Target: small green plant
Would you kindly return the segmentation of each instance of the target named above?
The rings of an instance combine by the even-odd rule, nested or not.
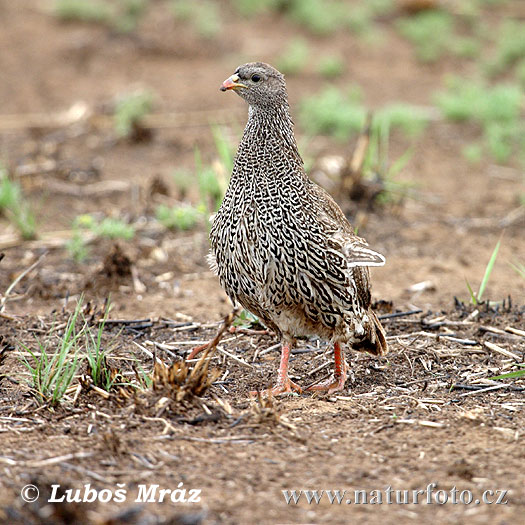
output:
[[[452,16],[447,12],[438,10],[423,11],[413,16],[400,19],[397,23],[398,31],[414,45],[417,58],[423,62],[436,62],[448,49],[449,44],[453,39],[453,30],[454,28]]]
[[[521,363],[519,363],[515,366],[521,367],[521,369],[488,378],[491,380],[498,381],[504,379],[508,379],[525,377],[525,364]]]
[[[115,218],[107,217],[102,220],[101,222],[96,225],[93,231],[100,237],[112,239],[117,239],[130,240],[134,237],[135,231],[134,227],[124,222],[123,220]]]
[[[233,0],[233,4],[235,8],[238,12],[244,16],[250,17],[265,11],[270,11],[275,9],[280,6],[281,0]]]
[[[230,142],[226,139],[224,134],[218,126],[211,126],[215,147],[224,170],[229,175],[233,168],[235,151]],[[228,180],[224,179],[219,181],[219,182],[225,191]]]
[[[23,344],[19,345],[32,357],[31,361],[24,355],[20,355],[20,360],[29,372],[33,391],[39,403],[54,406],[60,402],[71,383],[78,368],[79,362],[78,354],[81,331],[77,332],[76,325],[82,306],[82,300],[79,300],[75,310],[68,320],[63,335],[59,337],[58,348],[53,354],[49,342],[44,343],[37,340],[40,353],[34,352],[27,346]]]
[[[96,23],[101,24],[122,33],[128,33],[135,30],[148,5],[148,0],[56,0],[53,9],[54,15],[61,20],[70,22],[74,21]]]
[[[193,185],[194,181],[194,177],[190,170],[186,169],[177,169],[172,172],[172,177],[181,198],[183,199],[187,196],[188,192]]]
[[[202,207],[196,208],[190,205],[166,206],[168,205],[160,204],[156,210],[156,218],[163,226],[169,229],[174,229],[183,231],[191,229],[200,221],[203,215],[203,211]]]
[[[107,348],[103,348],[102,337],[110,307],[108,302],[103,318],[100,322],[95,334],[84,319],[84,329],[83,329],[85,345],[85,354],[90,375],[94,385],[104,390],[109,392],[115,383],[117,376],[112,368],[107,364]]]
[[[312,134],[322,134],[331,135],[341,140],[346,140],[352,135],[360,131],[363,127],[366,115],[366,110],[361,101],[361,95],[359,89],[354,89],[346,95],[334,87],[327,87],[320,93],[303,99],[300,104],[299,118],[306,132]]]
[[[320,60],[317,69],[320,75],[327,79],[332,79],[336,78],[340,76],[344,73],[345,67],[344,61],[341,57],[337,56],[326,56]]]
[[[259,318],[250,312],[244,309],[243,308],[233,322],[233,326],[237,328],[248,329],[258,329],[262,328]]]
[[[148,0],[119,0],[119,9],[113,19],[113,26],[119,31],[123,33],[129,33],[134,30],[135,30],[140,20],[144,13],[148,3]]]
[[[308,62],[309,54],[309,47],[307,42],[301,38],[296,38],[290,42],[282,54],[277,60],[277,68],[284,74],[291,75],[295,75],[303,71]]]
[[[195,149],[195,165],[198,187],[202,202],[211,213],[215,212],[219,207],[222,201],[224,190],[221,184],[216,170],[211,166],[207,166],[203,165],[199,149]]]
[[[496,47],[496,51],[494,59],[488,64],[489,73],[494,74],[498,74],[503,72],[517,62],[525,58],[525,23],[514,20],[505,20],[501,26],[499,38]]]
[[[222,31],[222,24],[220,11],[216,3],[210,0],[203,0],[199,2],[194,2],[190,0],[172,0],[171,5],[174,16],[180,20],[189,22],[200,36],[205,39],[213,39]]]
[[[53,8],[55,16],[64,21],[78,21],[102,23],[108,23],[112,19],[113,13],[107,2],[99,0],[56,0]]]
[[[135,130],[139,127],[142,119],[151,111],[153,104],[153,97],[151,93],[147,91],[140,91],[128,95],[120,99],[116,105],[114,115],[115,128],[119,137],[130,137]]]
[[[516,263],[509,263],[511,267],[521,278],[525,279],[525,264],[521,263],[518,261],[514,262]]]
[[[73,231],[73,235],[71,239],[66,243],[66,249],[71,258],[72,258],[78,263],[85,261],[89,255],[89,249],[82,231],[77,229]]]
[[[153,380],[152,373],[145,371],[140,362],[137,358],[134,364],[131,365],[135,373],[138,384],[129,383],[129,385],[139,390],[146,391],[150,389],[153,384]]]
[[[341,27],[344,21],[345,7],[341,2],[333,0],[292,0],[288,6],[288,12],[290,17],[299,24],[305,27],[313,33],[319,35],[327,35],[332,33]]]
[[[406,182],[401,182],[396,179],[397,175],[402,171],[413,156],[413,152],[412,148],[407,149],[401,156],[391,163],[389,159],[389,148],[391,123],[387,120],[378,120],[374,119],[371,129],[369,145],[365,157],[362,168],[362,172],[364,177],[372,180],[380,178],[383,188],[374,198],[377,203],[383,205],[400,203],[414,188],[414,184]]]
[[[71,257],[77,262],[82,262],[89,256],[89,250],[86,232],[90,232],[99,238],[130,240],[134,237],[135,233],[134,227],[117,218],[104,218],[98,222],[92,215],[84,214],[76,217],[73,222],[72,235],[71,239],[66,244],[66,249]]]
[[[470,295],[472,304],[476,305],[481,303],[483,295],[493,270],[499,250],[501,242],[499,239],[487,264],[484,275],[477,293],[474,292],[468,280],[466,280],[467,287]]]
[[[374,126],[388,126],[388,129],[400,129],[407,137],[416,137],[423,131],[428,123],[430,116],[428,111],[424,108],[419,107],[404,103],[393,103],[382,108],[378,111],[374,119]]]
[[[361,101],[360,91],[355,88],[346,96],[335,87],[328,87],[319,94],[303,99],[300,106],[300,122],[309,134],[328,134],[345,141],[351,136],[361,130],[364,124],[367,110]],[[400,128],[409,138],[415,136],[423,130],[429,119],[429,114],[427,110],[402,103],[386,106],[378,110],[372,126],[383,126],[387,124],[390,129]]]
[[[473,37],[456,37],[449,43],[449,47],[452,53],[462,58],[471,59],[477,58],[481,52],[481,41]]]
[[[346,25],[353,33],[360,34],[371,31],[371,27],[373,20],[373,12],[366,3],[365,4],[357,5],[348,10],[345,17]]]
[[[10,179],[5,169],[0,166],[0,214],[3,213],[6,217],[18,230],[24,239],[28,240],[36,238],[36,219],[30,208],[29,204],[24,197],[20,185]]]
[[[462,148],[462,154],[470,163],[474,164],[478,164],[481,162],[483,155],[483,146],[479,143],[472,143],[467,145]]]
[[[525,125],[520,116],[520,108],[523,98],[521,90],[518,86],[511,84],[500,84],[490,87],[481,82],[453,77],[448,80],[448,90],[437,94],[435,98],[438,105],[446,118],[455,121],[472,121],[481,125],[483,132],[484,144],[492,156],[499,162],[507,162],[513,151],[524,147]]]

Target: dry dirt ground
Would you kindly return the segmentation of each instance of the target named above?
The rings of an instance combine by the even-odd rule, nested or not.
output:
[[[360,213],[360,234],[389,259],[386,266],[373,271],[373,295],[389,336],[390,354],[383,359],[349,353],[350,379],[341,395],[295,395],[271,401],[249,397],[250,390],[267,388],[274,381],[279,355],[275,337],[247,328],[225,336],[209,363],[216,382],[197,398],[190,393],[179,403],[173,399],[193,385],[182,369],[182,387],[156,374],[155,388],[136,392],[124,383],[153,368],[153,355],[168,365],[181,359],[193,345],[212,339],[231,307],[204,260],[208,248],[206,227],[183,233],[163,231],[151,219],[156,204],[181,198],[169,175],[176,168],[193,169],[195,145],[208,163],[216,157],[209,122],[219,123],[235,143],[247,112],[238,97],[218,92],[218,85],[241,63],[253,58],[273,62],[283,46],[283,36],[299,29],[275,14],[249,24],[226,9],[222,35],[211,43],[198,38],[187,26],[153,10],[133,36],[118,35],[98,25],[61,24],[46,12],[47,2],[20,1],[0,3],[0,43],[1,157],[22,184],[39,220],[39,239],[22,243],[5,218],[0,217],[0,294],[31,264],[40,261],[13,289],[0,316],[0,523],[234,523],[417,523],[427,519],[439,523],[521,523],[525,512],[524,380],[489,380],[525,361],[525,284],[507,263],[525,259],[523,215],[514,214],[523,183],[520,166],[470,165],[460,152],[477,130],[435,121],[418,141],[401,179],[417,183],[420,197],[399,207]],[[103,336],[110,367],[119,371],[122,385],[106,398],[86,381],[57,407],[39,406],[27,383],[19,356],[24,344],[36,351],[38,339],[56,341],[80,294],[85,293],[85,319],[95,331],[110,295],[112,308]],[[470,67],[449,58],[429,67],[417,64],[410,47],[385,22],[381,29],[388,45],[373,47],[349,34],[315,39],[315,55],[337,49],[348,58],[348,71],[335,84],[359,83],[371,108],[396,99],[426,106],[447,72]],[[116,139],[106,112],[114,97],[136,86],[148,87],[156,93],[156,114],[169,116],[148,141],[134,143]],[[87,261],[76,264],[63,249],[76,215],[96,212],[123,217],[140,226],[133,241],[94,241]],[[332,361],[324,341],[301,341],[292,361],[292,374],[302,386],[324,378]],[[425,490],[433,483],[432,491],[472,491],[472,504],[426,504],[426,491],[418,504],[387,504],[387,490]],[[102,496],[126,489],[125,501],[46,504],[52,485],[60,484],[60,494],[90,485]],[[469,306],[465,278],[478,285],[493,247],[501,236],[501,249],[485,297],[501,301],[495,306]],[[319,504],[309,504],[303,494],[297,504],[287,504],[283,490],[347,490],[342,504],[330,504],[326,493]],[[310,71],[288,80],[292,113],[301,97],[319,90],[321,80]],[[152,502],[136,501],[142,486],[201,492],[197,502],[181,502],[182,492]],[[94,115],[74,126],[43,125],[81,100]],[[351,146],[320,138],[309,142],[308,153],[314,160],[329,154],[346,154]],[[372,492],[368,504],[346,504],[355,490],[382,491],[383,505]],[[42,493],[36,502],[24,503],[19,492],[31,483]],[[505,504],[483,504],[482,493],[500,490]],[[408,147],[405,138],[393,135],[392,155],[400,155]],[[410,291],[410,286],[423,280],[433,283],[421,291]],[[392,312],[416,312],[393,318]]]

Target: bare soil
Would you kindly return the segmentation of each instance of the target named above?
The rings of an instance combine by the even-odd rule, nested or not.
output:
[[[59,333],[80,294],[85,294],[86,316],[95,329],[110,296],[112,320],[143,320],[137,323],[108,323],[104,332],[111,367],[132,379],[137,360],[145,370],[153,370],[152,352],[166,364],[179,361],[193,345],[212,339],[231,306],[205,261],[208,245],[206,225],[185,233],[165,231],[152,220],[156,204],[183,198],[170,177],[174,169],[193,168],[195,146],[209,163],[217,157],[209,124],[214,121],[236,142],[247,112],[239,98],[217,91],[220,84],[241,62],[257,59],[273,63],[284,46],[283,36],[302,31],[279,15],[262,15],[256,23],[237,17],[223,2],[225,23],[221,36],[212,42],[201,39],[186,24],[166,15],[161,4],[150,12],[134,35],[123,36],[95,24],[60,23],[46,11],[49,4],[23,0],[1,4],[0,46],[1,156],[23,187],[39,220],[39,238],[22,242],[6,218],[0,216],[0,293],[42,256],[40,263],[13,288],[0,319],[0,523],[234,523],[416,523],[432,519],[435,523],[520,524],[525,511],[524,380],[489,381],[524,361],[525,285],[508,263],[525,260],[524,217],[516,197],[523,189],[523,175],[519,165],[497,166],[488,159],[474,167],[460,153],[478,132],[470,126],[433,122],[417,142],[412,159],[399,177],[418,186],[419,199],[408,199],[398,207],[360,211],[351,217],[372,246],[387,257],[387,266],[373,270],[373,296],[389,337],[390,353],[383,359],[348,352],[351,375],[341,395],[295,395],[272,400],[251,397],[249,392],[272,385],[280,357],[275,336],[247,329],[225,336],[210,362],[219,379],[201,395],[174,401],[180,388],[157,380],[156,388],[138,393],[123,385],[106,398],[85,383],[73,402],[73,393],[59,407],[39,406],[28,386],[19,356],[23,343],[34,349],[53,327]],[[339,87],[359,83],[371,108],[396,100],[428,106],[446,74],[470,67],[450,58],[428,67],[416,62],[412,50],[385,20],[380,29],[387,44],[375,47],[350,34],[314,39],[312,60],[336,49],[349,59],[346,74],[335,82]],[[326,496],[320,504],[286,504],[282,490],[387,490],[424,490],[431,483],[444,490],[470,490],[477,500],[485,490],[506,490],[506,504],[330,505]],[[116,96],[139,86],[156,93],[155,114],[168,116],[149,141],[116,140],[108,110]],[[140,227],[132,241],[94,240],[87,261],[75,264],[64,248],[76,215],[98,213],[127,218]],[[301,341],[291,365],[293,377],[303,386],[322,379],[330,369],[331,357],[325,341]],[[83,490],[88,483],[98,491],[126,486],[126,501],[45,504],[51,485]],[[201,491],[199,502],[135,502],[141,484]],[[465,278],[477,287],[496,242],[502,238],[501,249],[485,295],[499,304],[470,307]],[[300,98],[321,88],[324,83],[311,69],[287,81],[294,115]],[[308,155],[317,160],[332,154],[347,155],[354,145],[321,138],[309,142]],[[43,125],[81,100],[93,115],[72,126]],[[19,493],[26,484],[39,486],[39,501],[25,504]],[[390,152],[393,158],[407,150],[408,140],[394,133]],[[486,22],[495,25],[500,14],[489,11]],[[431,282],[419,292],[409,287],[422,281]],[[389,314],[417,310],[421,312],[398,317]]]

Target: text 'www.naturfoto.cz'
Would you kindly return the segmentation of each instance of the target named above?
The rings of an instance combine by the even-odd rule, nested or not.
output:
[[[448,504],[473,505],[485,504],[508,505],[507,490],[484,490],[479,498],[475,498],[471,490],[459,490],[454,486],[449,490],[437,489],[437,483],[429,483],[425,489],[401,490],[388,486],[384,489],[362,490],[282,490],[285,501],[289,505],[304,502],[308,504],[319,504],[323,501],[332,504],[415,504]]]

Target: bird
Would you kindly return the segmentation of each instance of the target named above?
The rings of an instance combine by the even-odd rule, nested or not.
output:
[[[311,386],[310,390],[332,393],[344,389],[347,373],[343,345],[378,356],[386,355],[388,349],[384,329],[371,307],[369,267],[385,265],[385,257],[369,247],[365,240],[357,236],[341,209],[329,194],[307,176],[295,138],[284,75],[270,65],[262,62],[251,62],[240,66],[220,87],[220,91],[233,91],[248,103],[248,120],[239,145],[229,183],[221,205],[213,219],[210,234],[210,264],[230,299],[258,317],[266,326],[281,337],[281,356],[276,385],[266,392],[271,395],[304,390],[290,379],[288,370],[290,354],[300,336],[316,336],[330,341],[334,350],[334,370],[329,379]]]

